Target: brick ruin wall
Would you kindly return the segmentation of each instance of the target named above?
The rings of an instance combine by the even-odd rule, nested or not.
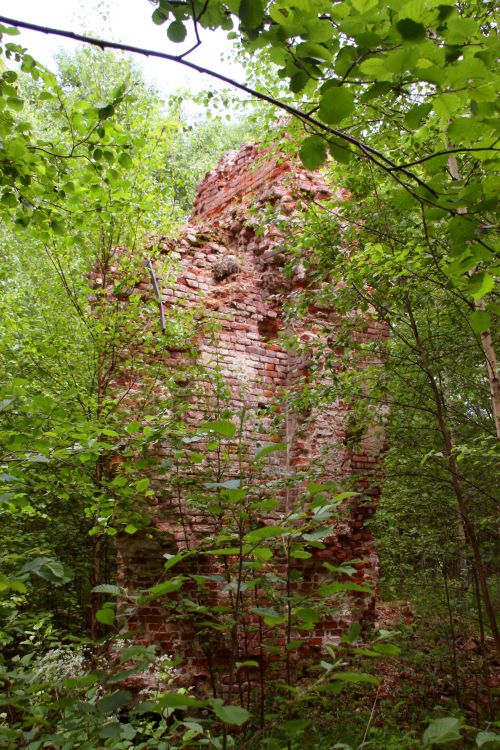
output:
[[[214,324],[211,333],[197,334],[196,360],[215,370],[229,391],[229,406],[234,414],[246,410],[252,440],[267,442],[266,436],[255,435],[253,418],[268,408],[278,417],[280,433],[271,439],[287,441],[287,452],[274,454],[267,466],[272,477],[286,476],[321,460],[321,477],[340,482],[360,474],[358,485],[363,494],[349,501],[330,535],[310,559],[301,561],[304,588],[313,590],[324,578],[324,561],[337,565],[356,559],[353,582],[377,587],[378,557],[372,533],[365,523],[374,511],[378,493],[377,485],[366,476],[376,474],[381,447],[381,435],[367,435],[356,452],[348,447],[346,435],[349,405],[341,401],[297,411],[287,408],[287,394],[309,377],[307,345],[340,323],[334,310],[319,309],[311,304],[303,319],[285,320],[284,307],[290,294],[306,285],[302,268],[295,268],[295,274],[284,274],[286,236],[271,223],[257,231],[264,212],[272,207],[283,219],[294,214],[299,200],[327,200],[332,194],[320,174],[307,171],[284,155],[264,155],[260,147],[251,143],[227,155],[216,169],[208,174],[199,187],[191,219],[175,239],[161,238],[158,243],[159,255],[154,264],[164,312],[168,320],[169,309],[201,309]],[[170,446],[160,444],[157,449],[158,465],[153,473],[155,534],[118,535],[118,582],[130,591],[141,591],[165,578],[163,554],[175,554],[193,545],[206,528],[206,518],[190,509],[181,524],[176,513],[178,501],[169,490],[169,474],[160,467],[172,452]],[[122,604],[125,628],[137,643],[158,645],[160,652],[182,658],[179,683],[214,688],[209,655],[195,620],[174,618],[177,593],[130,611]],[[335,642],[353,619],[371,620],[376,606],[373,595],[351,593],[340,607],[333,605],[311,629],[301,632],[300,657],[311,658],[323,652],[325,644]],[[215,398],[212,385],[195,395],[184,419],[191,425],[199,424],[210,416],[210,401]],[[166,351],[160,364],[165,373],[182,372],[187,356],[181,344]],[[263,659],[256,637],[249,636],[237,657],[241,661]],[[132,413],[141,391],[140,376],[135,372],[130,377],[128,403]],[[385,334],[378,324],[368,321],[362,334],[365,341],[379,340]],[[282,344],[281,333],[293,334],[296,344],[292,349]],[[217,659],[220,680],[225,659],[229,658],[221,645]],[[144,295],[153,295],[150,279],[145,277],[139,288]],[[162,256],[175,264],[176,272],[163,273]],[[204,574],[221,572],[216,562],[205,563]],[[220,590],[211,586],[212,603],[225,600]],[[268,635],[279,645],[279,627]],[[213,656],[218,647],[209,646]]]

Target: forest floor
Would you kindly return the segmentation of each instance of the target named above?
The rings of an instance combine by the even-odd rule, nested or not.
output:
[[[453,639],[450,624],[437,612],[419,611],[408,602],[402,601],[380,602],[378,609],[378,621],[381,628],[396,632],[395,642],[401,649],[401,655],[378,661],[375,672],[380,680],[378,689],[367,693],[355,705],[350,701],[340,707],[338,717],[334,722],[337,727],[342,727],[339,748],[343,742],[354,747],[376,750],[412,750],[421,746],[420,739],[430,720],[442,716],[461,716],[471,728],[470,743],[466,734],[463,744],[453,743],[454,748],[476,746],[473,738],[477,732],[472,728],[484,726],[500,715],[500,662],[494,652],[493,640],[486,637],[483,648],[473,629],[458,617],[453,617]]]

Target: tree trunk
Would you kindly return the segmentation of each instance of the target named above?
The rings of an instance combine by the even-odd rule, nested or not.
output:
[[[472,553],[474,565],[486,612],[498,654],[500,655],[500,632],[498,628],[495,611],[490,597],[485,570],[474,524],[470,517],[461,484],[456,457],[453,450],[453,442],[446,418],[446,411],[444,399],[433,373],[426,350],[423,344],[413,312],[409,295],[405,295],[405,301],[411,328],[421,360],[423,369],[427,378],[435,404],[436,416],[442,438],[453,490],[457,501],[457,506]]]
[[[489,383],[491,402],[495,425],[496,435],[500,440],[500,378],[498,373],[497,358],[491,331],[487,330],[480,334],[481,345],[487,364]],[[454,155],[448,156],[448,165],[450,174],[453,180],[460,180],[460,174],[457,161]],[[474,300],[474,309],[478,312],[485,312],[484,300]],[[464,214],[468,211],[464,208],[459,208],[458,213]]]

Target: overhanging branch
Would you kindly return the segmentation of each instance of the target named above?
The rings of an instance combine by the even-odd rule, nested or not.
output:
[[[64,38],[105,49],[112,49],[173,62],[198,73],[206,75],[242,92],[282,110],[294,117],[318,130],[341,139],[353,146],[359,151],[361,156],[370,160],[394,178],[407,190],[416,195],[410,186],[394,176],[397,171],[433,196],[438,199],[439,194],[419,177],[408,169],[408,165],[398,165],[379,151],[360,140],[342,131],[332,128],[306,113],[267,94],[263,93],[222,74],[189,61],[182,55],[175,55],[133,45],[96,38],[66,30],[44,26],[3,16],[0,16],[0,23],[46,34]],[[415,196],[421,201],[434,203],[419,196]],[[433,158],[432,154],[427,158]]]

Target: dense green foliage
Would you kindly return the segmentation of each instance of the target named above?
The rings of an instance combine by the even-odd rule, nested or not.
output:
[[[499,310],[496,294],[495,218],[498,190],[496,23],[490,3],[435,4],[429,0],[357,0],[331,3],[324,0],[195,0],[191,2],[160,0],[152,16],[173,42],[183,44],[188,26],[225,29],[238,41],[256,91],[294,115],[283,147],[312,169],[324,166],[342,198],[287,220],[290,265],[301,263],[322,292],[318,303],[333,304],[361,326],[369,313],[388,327],[387,346],[367,350],[341,330],[331,346],[331,366],[295,398],[318,405],[339,397],[352,403],[352,441],[383,424],[388,436],[382,504],[374,525],[379,542],[385,598],[409,600],[417,619],[399,635],[402,657],[384,629],[368,643],[354,627],[305,681],[289,667],[286,681],[260,685],[262,703],[252,715],[238,688],[238,644],[245,635],[239,605],[258,585],[269,593],[269,607],[253,609],[264,629],[284,622],[307,631],[329,599],[357,589],[350,568],[332,571],[332,582],[315,602],[284,597],[262,563],[274,556],[287,559],[281,583],[289,581],[292,561],[309,555],[343,496],[339,486],[309,486],[286,517],[273,515],[277,479],[262,487],[258,477],[267,456],[238,441],[242,416],[226,412],[224,378],[214,379],[205,423],[193,433],[182,422],[185,395],[172,374],[169,403],[155,397],[155,359],[163,346],[191,340],[198,322],[180,311],[166,322],[166,340],[158,341],[157,307],[135,291],[155,247],[151,237],[174,228],[189,212],[197,182],[221,154],[261,128],[244,120],[224,125],[206,96],[207,114],[186,118],[180,94],[165,108],[130,61],[98,50],[60,58],[58,74],[49,73],[15,42],[14,30],[1,27],[0,109],[1,315],[0,372],[0,563],[0,678],[5,694],[0,703],[0,739],[6,747],[49,748],[319,748],[499,747],[493,713],[492,655],[499,646],[495,475],[500,419],[500,390],[494,350]],[[209,637],[224,638],[233,657],[234,691],[227,703],[172,690],[176,664],[147,648],[112,642],[121,627],[116,596],[127,597],[115,584],[113,537],[149,529],[149,447],[169,434],[178,486],[196,469],[199,483],[190,489],[189,507],[212,514],[216,533],[204,540],[204,552],[225,558],[231,609],[220,613],[206,604],[202,581],[181,616],[201,619]],[[118,392],[121,350],[136,340],[151,359],[139,423],[120,408],[128,389]],[[407,669],[440,686],[427,697],[398,676],[395,703],[371,689]],[[132,696],[120,681],[139,672],[155,673],[159,686],[130,710]],[[167,559],[164,578],[143,600],[183,590],[176,559]],[[237,486],[225,483],[223,459],[237,450],[250,468]],[[199,450],[208,442],[221,461],[207,474]],[[478,643],[474,661],[460,651],[460,636]],[[306,296],[298,294],[289,316],[299,315]],[[373,362],[360,375],[354,364],[361,356]],[[432,623],[432,635],[418,629],[419,616]],[[356,698],[343,698],[341,687],[357,689]],[[471,709],[470,670],[477,680]],[[287,659],[291,665],[297,647],[290,641]],[[116,651],[116,665],[108,664],[109,647]],[[435,703],[442,705],[426,730]],[[258,526],[267,513],[271,526]],[[107,471],[114,458],[120,470]]]

